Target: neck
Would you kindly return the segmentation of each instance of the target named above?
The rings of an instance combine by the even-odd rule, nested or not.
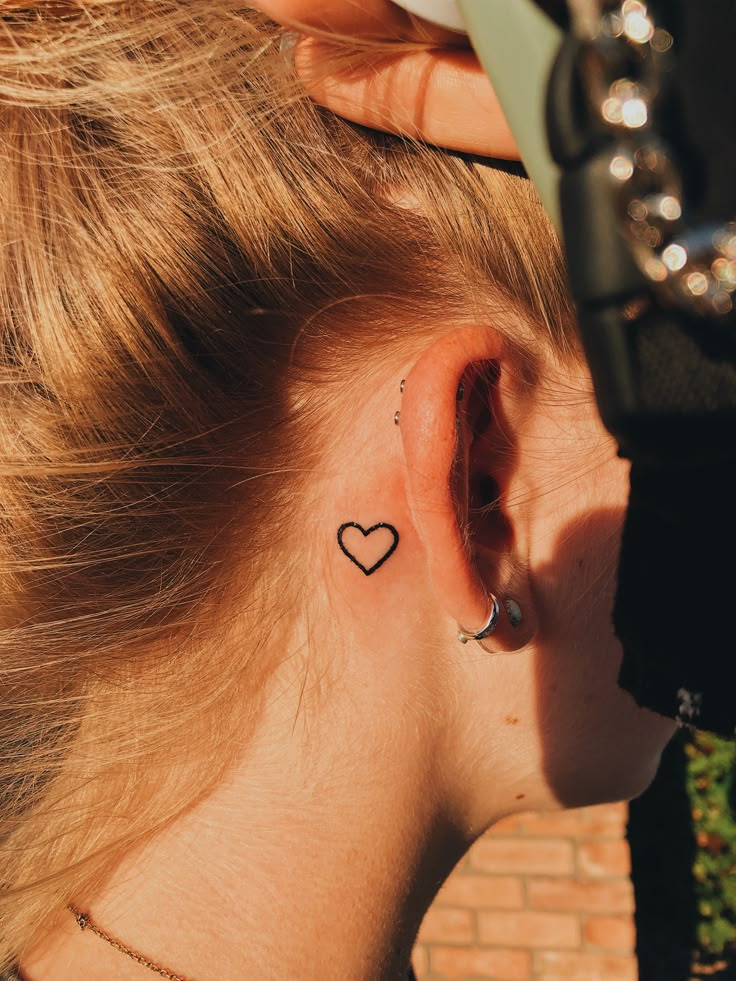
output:
[[[291,693],[272,699],[263,725],[240,765],[215,794],[118,867],[100,896],[74,898],[74,903],[105,933],[164,969],[193,981],[227,977],[298,977],[303,980],[405,978],[417,929],[439,886],[468,845],[438,816],[443,811],[437,798],[437,754],[418,743],[420,729],[401,697],[350,685],[350,699],[339,700],[329,692],[329,721],[311,719],[303,712],[296,727]],[[21,968],[29,981],[144,977],[142,967],[88,930],[82,934],[69,911],[67,920]],[[395,720],[388,733],[385,719]]]

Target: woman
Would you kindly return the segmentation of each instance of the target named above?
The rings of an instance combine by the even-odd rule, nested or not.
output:
[[[628,471],[598,419],[567,296],[557,242],[527,182],[512,170],[350,124],[305,97],[276,22],[231,0],[92,0],[55,3],[5,4],[0,59],[2,235],[4,586],[0,962],[30,981],[163,977],[195,979],[386,979],[405,976],[418,925],[442,882],[474,840],[503,815],[632,797],[650,782],[673,724],[637,708],[615,685],[620,653],[608,620]]]

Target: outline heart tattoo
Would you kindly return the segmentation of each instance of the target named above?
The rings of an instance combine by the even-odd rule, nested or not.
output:
[[[341,525],[337,532],[337,539],[339,547],[349,560],[359,568],[368,577],[380,568],[391,556],[395,551],[399,542],[399,534],[395,527],[387,523],[381,522],[375,524],[366,530],[360,524],[351,521]],[[393,542],[383,556],[371,566],[367,568],[352,554],[343,542],[343,532],[349,528],[356,528],[366,538],[376,530],[385,528],[393,535]]]

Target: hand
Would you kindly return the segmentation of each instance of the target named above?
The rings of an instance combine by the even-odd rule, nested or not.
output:
[[[259,0],[255,5],[273,19],[306,35],[314,28],[321,36],[305,36],[297,43],[295,62],[300,76],[313,99],[344,117],[367,126],[417,138],[452,149],[485,156],[519,159],[518,149],[490,83],[465,37],[415,18],[387,0],[327,0],[316,4],[311,0]],[[347,70],[327,77],[319,69],[331,47],[324,32],[382,40],[432,43],[430,50],[413,43],[403,52],[388,54],[362,71]]]

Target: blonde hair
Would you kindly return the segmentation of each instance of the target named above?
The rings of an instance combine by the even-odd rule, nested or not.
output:
[[[543,345],[565,358],[578,354],[557,241],[527,181],[513,172],[349,124],[304,98],[279,45],[282,28],[231,0],[99,0],[16,3],[0,4],[0,290],[1,362],[0,569],[4,602],[0,647],[0,970],[40,935],[70,897],[90,894],[128,848],[153,834],[216,786],[247,741],[272,664],[265,654],[265,611],[298,601],[298,585],[278,581],[274,569],[285,546],[291,504],[305,486],[317,440],[309,403],[291,396],[339,376],[363,352],[406,342],[427,319],[440,320],[499,297],[524,309]]]

